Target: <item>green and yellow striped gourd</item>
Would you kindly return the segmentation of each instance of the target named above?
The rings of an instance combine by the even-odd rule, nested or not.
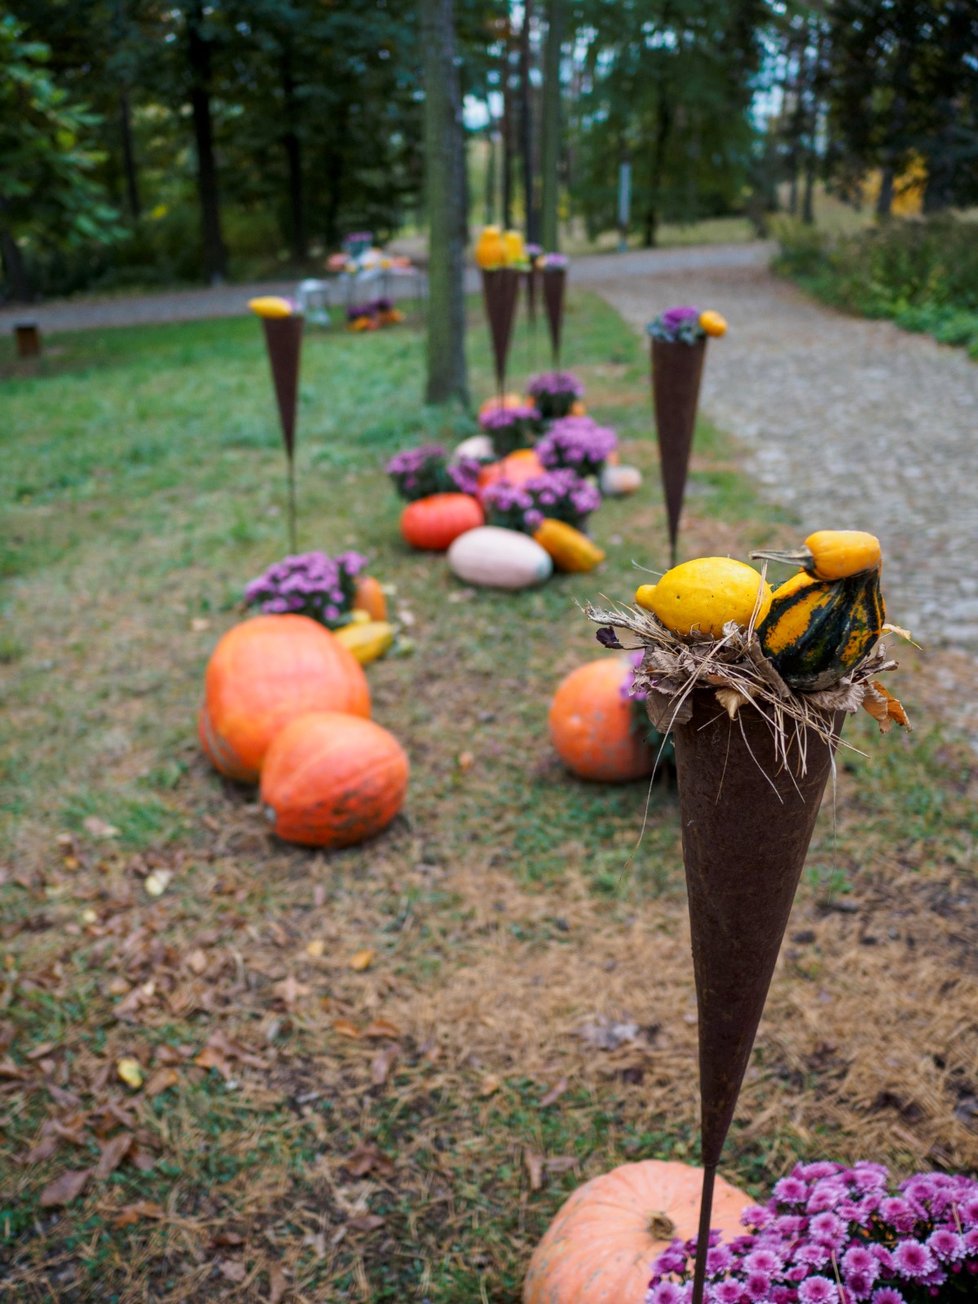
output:
[[[857,667],[867,656],[881,634],[886,614],[880,587],[881,549],[875,536],[860,531],[819,531],[807,538],[803,549],[797,552],[755,552],[752,557],[798,563],[803,569],[775,590],[770,609],[757,631],[761,646],[787,683],[796,688],[811,691],[828,688]]]

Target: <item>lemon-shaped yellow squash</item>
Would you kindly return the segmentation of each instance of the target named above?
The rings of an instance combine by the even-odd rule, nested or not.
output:
[[[475,246],[474,255],[477,266],[482,269],[487,270],[496,269],[506,264],[506,248],[502,234],[499,228],[495,226],[487,226],[482,231]]]
[[[682,563],[665,573],[656,585],[641,586],[636,593],[636,602],[652,612],[672,631],[683,636],[695,634],[717,638],[722,636],[724,624],[731,621],[746,629],[757,607],[756,623],[760,623],[768,613],[772,598],[771,588],[756,570],[745,563],[722,557],[704,557]]]
[[[276,296],[263,296],[249,300],[248,305],[249,309],[260,317],[269,318],[280,318],[292,316],[294,312],[293,304],[287,298]]]
[[[725,318],[719,313],[713,310],[708,310],[701,313],[699,320],[699,324],[707,336],[721,337],[727,332],[727,323]]]

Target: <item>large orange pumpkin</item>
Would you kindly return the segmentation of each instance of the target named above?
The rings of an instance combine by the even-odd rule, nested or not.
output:
[[[477,488],[479,493],[503,478],[513,485],[520,485],[532,478],[545,472],[545,468],[534,449],[519,449],[501,460],[482,467],[478,475]]]
[[[300,844],[335,848],[356,844],[380,832],[402,808],[410,769],[407,756],[395,737],[373,721],[337,712],[317,712],[298,717],[277,734],[267,752],[261,778],[261,801],[278,837]]]
[[[413,548],[444,552],[458,536],[485,523],[483,508],[477,499],[467,494],[457,493],[440,493],[416,500],[405,507],[401,517],[401,530],[404,538]]]
[[[549,723],[551,739],[561,759],[574,774],[589,780],[608,782],[625,782],[650,775],[654,769],[655,753],[633,730],[633,704],[620,692],[628,671],[627,663],[621,659],[609,656],[585,664],[570,673],[559,685],[550,706]]]
[[[299,614],[257,616],[232,628],[220,639],[208,665],[205,678],[205,698],[197,726],[204,750],[216,768],[228,777],[241,781],[256,781],[267,749],[277,731],[298,716],[316,710],[338,710],[369,718],[370,698],[365,673],[350,651],[319,623]]]
[[[651,1275],[651,1263],[675,1236],[686,1239],[696,1236],[703,1170],[679,1163],[650,1160],[624,1165],[593,1179],[573,1193],[559,1211],[534,1252],[524,1286],[523,1304],[643,1304]],[[740,1232],[740,1213],[753,1202],[748,1196],[717,1177],[710,1226],[720,1229],[728,1240]]]

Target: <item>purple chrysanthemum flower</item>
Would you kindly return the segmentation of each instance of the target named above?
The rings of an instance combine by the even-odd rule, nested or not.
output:
[[[883,1287],[875,1290],[871,1298],[871,1304],[907,1304],[906,1297],[899,1291],[892,1287]]]
[[[927,1245],[917,1240],[909,1239],[898,1243],[893,1253],[893,1262],[898,1273],[912,1280],[921,1280],[931,1272],[935,1265],[934,1257]]]
[[[791,1204],[803,1203],[808,1193],[808,1188],[805,1183],[794,1176],[789,1176],[778,1181],[773,1188],[773,1196],[780,1202]]]
[[[798,1298],[801,1304],[838,1304],[839,1295],[836,1284],[828,1278],[823,1276],[810,1277],[799,1286]]]
[[[245,590],[245,603],[267,614],[293,613],[306,615],[331,628],[347,623],[355,594],[356,581],[366,565],[366,560],[360,553],[349,551],[334,559],[319,551],[290,556],[272,566],[261,576],[249,582]]]
[[[540,416],[547,420],[561,418],[568,415],[574,403],[584,396],[584,386],[573,373],[562,371],[552,371],[533,376],[527,387],[527,393],[531,397]]]

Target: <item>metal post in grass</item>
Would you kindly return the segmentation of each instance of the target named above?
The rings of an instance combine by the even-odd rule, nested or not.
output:
[[[249,306],[261,319],[270,363],[287,462],[288,525],[290,551],[297,553],[296,496],[294,456],[297,413],[298,383],[304,316],[290,300],[275,295],[250,300]]]

